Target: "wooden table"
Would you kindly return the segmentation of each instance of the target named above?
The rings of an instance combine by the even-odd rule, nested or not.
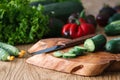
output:
[[[102,75],[94,77],[85,77],[77,75],[73,75],[59,72],[46,69],[45,69],[38,67],[28,64],[25,62],[28,57],[30,57],[27,53],[24,58],[16,58],[14,61],[10,62],[4,62],[0,61],[0,80],[120,80],[120,72],[109,72],[109,73],[107,72],[102,74]],[[84,6],[87,12],[87,13],[96,15],[98,12],[98,11],[101,7],[103,3],[105,3],[109,4],[113,6],[118,2],[120,2],[119,0],[98,0],[100,1],[96,0],[82,0]],[[22,45],[16,46],[20,49],[25,49],[26,51],[34,44],[29,44],[27,45]],[[97,28],[97,33],[103,33],[103,28]],[[110,37],[107,39],[111,39],[111,37]],[[118,37],[120,37],[119,35]]]

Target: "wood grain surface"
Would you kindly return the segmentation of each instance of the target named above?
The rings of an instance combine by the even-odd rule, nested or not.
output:
[[[0,80],[120,80],[120,72],[108,72],[103,74],[99,76],[91,77],[84,77],[76,75],[68,74],[54,71],[38,67],[28,64],[25,62],[27,58],[31,56],[27,54],[26,54],[24,58],[16,58],[14,61],[10,62],[6,62],[0,61]],[[120,3],[120,0],[80,0],[82,1],[85,8],[87,12],[88,13],[96,15],[101,6],[105,3],[109,4],[113,6],[117,3]],[[34,44],[29,44],[27,45],[22,45],[16,46],[20,49],[25,49],[26,51]],[[102,30],[102,28],[98,28],[97,31],[97,33],[103,33]],[[108,37],[108,39],[114,38],[112,37]],[[120,37],[120,36],[116,36],[119,37]]]
[[[87,77],[99,75],[103,73],[107,68],[107,71],[120,71],[120,66],[119,68],[120,60],[120,54],[112,54],[108,52],[102,51],[97,51],[93,53],[90,53],[90,52],[83,54],[85,55],[74,58],[71,59],[59,58],[54,57],[53,54],[54,52],[47,53],[45,54],[41,54],[35,55],[27,59],[26,62],[33,65],[48,69],[57,71],[71,74],[75,74],[83,76],[87,76]],[[29,54],[33,54],[32,53],[43,49],[50,48],[52,46],[58,45],[58,43],[60,43],[64,44],[66,42],[72,41],[64,38],[50,38],[48,39],[43,39],[34,44],[30,49],[28,49]],[[60,50],[59,51],[65,52],[65,53],[69,51],[69,50],[74,47],[69,48],[71,47]],[[82,46],[82,44],[78,45],[75,46]]]

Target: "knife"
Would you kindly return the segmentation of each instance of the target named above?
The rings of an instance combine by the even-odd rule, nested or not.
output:
[[[40,54],[50,52],[59,50],[70,47],[81,44],[88,38],[95,36],[97,34],[91,34],[89,35],[88,35],[78,38],[72,40],[68,42],[64,42],[64,43],[60,45],[56,45],[52,47],[41,50],[31,53],[34,54]]]

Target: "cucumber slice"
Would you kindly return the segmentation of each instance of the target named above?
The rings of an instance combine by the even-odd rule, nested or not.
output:
[[[84,47],[80,46],[76,46],[73,48],[81,52],[86,52],[88,50]]]
[[[59,51],[57,51],[53,53],[53,56],[58,57],[59,57],[59,58],[63,56],[63,53]]]
[[[73,49],[75,48],[73,48],[69,50],[68,53],[73,54],[75,54],[77,52]]]
[[[95,45],[92,39],[87,39],[84,43],[84,47],[86,48],[88,52],[92,52],[95,51]]]
[[[78,56],[83,55],[83,53],[87,51],[87,49],[83,47],[77,46],[75,46],[74,49],[76,52],[75,54]]]
[[[76,54],[78,56],[82,55],[87,49],[83,48],[85,47],[76,46],[75,47],[69,50],[68,53],[72,54]]]
[[[63,56],[63,58],[75,58],[76,56],[76,54],[64,53]]]

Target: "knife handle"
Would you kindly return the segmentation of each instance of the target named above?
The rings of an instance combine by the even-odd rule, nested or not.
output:
[[[72,40],[68,42],[64,42],[64,44],[63,42],[64,48],[69,47],[70,47],[81,44],[88,38],[95,36],[97,34],[91,34],[89,35],[88,35],[78,38]]]

